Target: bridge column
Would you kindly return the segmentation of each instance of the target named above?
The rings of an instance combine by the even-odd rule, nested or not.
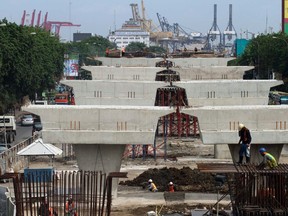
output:
[[[96,144],[73,144],[73,148],[75,152],[79,169],[79,170],[96,171],[101,171],[107,175],[111,172],[120,172],[122,157],[125,150],[126,145]],[[113,198],[117,196],[118,179],[113,179],[113,186],[112,190],[113,194]]]

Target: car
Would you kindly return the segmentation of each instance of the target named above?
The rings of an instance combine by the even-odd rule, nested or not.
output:
[[[34,121],[33,127],[33,131],[41,131],[42,129],[42,125],[41,121]]]
[[[11,145],[10,144],[6,144],[1,142],[0,145],[0,147],[4,147],[10,149],[11,147]]]
[[[24,126],[32,126],[34,123],[34,119],[32,115],[30,114],[26,114],[22,116],[21,121],[21,125]]]

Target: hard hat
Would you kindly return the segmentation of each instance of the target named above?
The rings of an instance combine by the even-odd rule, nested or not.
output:
[[[152,179],[148,179],[150,180],[147,182],[152,183],[153,182]]]
[[[266,152],[266,149],[264,148],[260,148],[259,151],[261,153]]]
[[[173,182],[170,182],[169,185],[173,185]]]
[[[244,126],[245,128],[244,124],[240,123],[238,126],[238,130],[240,131]]]

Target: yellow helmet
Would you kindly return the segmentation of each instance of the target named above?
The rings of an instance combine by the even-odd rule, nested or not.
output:
[[[245,128],[245,125],[241,123],[238,125],[238,128],[239,132],[244,126]]]

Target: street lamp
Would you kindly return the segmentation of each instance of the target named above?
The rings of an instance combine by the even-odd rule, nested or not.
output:
[[[260,45],[259,45],[258,41],[254,40],[254,41],[257,45],[257,59],[258,63],[257,61],[258,65],[257,72],[257,76],[259,76],[260,68],[260,60],[259,56],[260,48],[259,50]]]
[[[4,113],[3,118],[4,132],[4,139],[5,147],[8,148],[7,145],[7,135],[5,122],[6,118],[5,120],[5,115]]]

